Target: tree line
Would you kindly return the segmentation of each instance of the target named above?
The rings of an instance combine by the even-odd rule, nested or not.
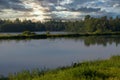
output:
[[[44,22],[39,21],[35,22],[34,22],[31,20],[25,20],[21,21],[20,19],[17,19],[13,21],[9,20],[4,20],[0,19],[0,32],[16,32],[31,31],[61,31],[65,30],[64,25],[65,24],[59,21],[54,21],[52,20]]]
[[[34,22],[31,20],[25,20],[21,21],[21,20],[17,18],[17,19],[13,21],[11,20],[4,20],[0,19],[0,32],[16,32],[31,31],[66,31],[70,32],[83,33],[95,33],[110,32],[119,32],[120,30],[120,18],[117,16],[116,18],[104,16],[99,18],[91,17],[90,15],[86,15],[84,20],[76,20],[72,21],[70,20],[51,20],[53,19],[46,21],[42,22],[40,21]]]

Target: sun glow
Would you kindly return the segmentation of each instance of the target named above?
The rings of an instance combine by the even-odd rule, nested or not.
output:
[[[49,17],[45,15],[45,14],[48,9],[49,8],[44,8],[39,4],[41,3],[35,3],[31,2],[27,3],[29,2],[26,3],[26,2],[23,4],[27,5],[25,6],[33,9],[29,14],[31,15],[30,19],[37,20],[41,20],[42,21],[46,18],[47,18]]]

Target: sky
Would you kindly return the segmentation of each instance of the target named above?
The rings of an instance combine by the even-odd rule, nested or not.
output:
[[[40,20],[51,19],[51,18],[54,19],[84,19],[85,15],[90,15],[94,17],[98,17],[105,16],[113,17],[120,16],[120,0],[0,0],[0,18],[5,19],[14,19],[18,18],[23,19]]]

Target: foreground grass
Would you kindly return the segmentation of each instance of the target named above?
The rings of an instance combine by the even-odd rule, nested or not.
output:
[[[114,56],[109,59],[107,60],[102,60],[92,61],[74,64],[70,67],[66,67],[60,68],[53,70],[43,71],[37,70],[37,69],[30,72],[31,71],[24,71],[17,73],[13,75],[14,74],[10,74],[8,78],[1,78],[0,80],[120,80],[120,56]]]

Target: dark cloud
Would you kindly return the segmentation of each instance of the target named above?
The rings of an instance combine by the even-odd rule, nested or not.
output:
[[[0,0],[0,10],[9,9],[11,9],[19,11],[31,11],[32,9],[25,8],[25,6],[24,6],[22,1],[20,0]]]
[[[0,9],[1,7],[4,8],[10,8],[10,7],[12,4],[23,3],[19,0],[0,0]]]
[[[0,0],[0,5],[9,4],[10,2],[15,3],[21,3],[21,1],[19,0]]]
[[[78,11],[86,13],[95,12],[97,12],[101,10],[101,8],[92,8],[83,7],[76,9],[72,8],[71,11]]]

